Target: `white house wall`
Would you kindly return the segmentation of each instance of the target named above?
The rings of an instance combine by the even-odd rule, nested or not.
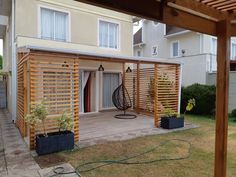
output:
[[[127,15],[109,10],[100,8],[70,0],[65,1],[63,0],[17,0],[16,9],[16,35],[18,38],[18,47],[19,47],[28,43],[30,44],[32,43],[37,44],[44,47],[51,46],[56,46],[60,48],[73,48],[82,49],[88,52],[94,52],[114,54],[120,54],[125,55],[132,56],[133,52],[132,47],[132,25],[132,16]],[[64,11],[69,12],[70,16],[70,27],[69,31],[71,38],[70,43],[63,42],[59,42],[43,40],[39,39],[40,23],[40,15],[39,10],[40,6],[54,9],[60,11]],[[120,32],[120,40],[119,38],[120,47],[118,50],[106,49],[98,47],[98,23],[99,19],[114,22],[119,24]]]

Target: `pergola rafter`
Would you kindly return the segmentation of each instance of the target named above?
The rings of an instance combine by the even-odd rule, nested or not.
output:
[[[230,39],[232,36],[236,36],[236,0],[147,0],[75,0],[82,2],[113,10],[148,19],[175,26],[210,35],[217,36],[218,40],[217,57],[218,66],[217,71],[217,81],[216,126],[215,164],[215,177],[226,177],[227,152],[228,114],[228,99],[229,81],[230,59],[229,61],[230,53]]]

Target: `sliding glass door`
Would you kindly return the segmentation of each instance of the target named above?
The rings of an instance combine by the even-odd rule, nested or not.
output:
[[[103,73],[103,108],[110,108],[114,107],[112,100],[112,95],[114,91],[119,85],[119,73]]]

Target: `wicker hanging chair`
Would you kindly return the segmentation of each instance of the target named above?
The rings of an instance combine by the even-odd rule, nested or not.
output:
[[[132,114],[127,114],[126,111],[130,108],[132,107],[132,103],[129,95],[128,92],[123,83],[122,84],[118,86],[115,90],[112,95],[112,100],[115,107],[119,110],[124,111],[124,113],[122,114],[115,115],[115,118],[122,119],[132,119],[136,118],[136,115]]]

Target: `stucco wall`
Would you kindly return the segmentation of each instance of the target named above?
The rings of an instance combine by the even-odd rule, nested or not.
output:
[[[236,109],[236,72],[232,71],[230,73],[230,78],[229,95],[229,113],[234,109]],[[210,85],[216,85],[216,73],[207,73],[207,84]]]
[[[41,6],[69,12],[70,19],[69,20],[71,25],[70,26],[71,40],[69,44],[78,44],[77,49],[79,49],[80,45],[84,45],[85,50],[92,50],[99,51],[102,53],[107,53],[127,55],[132,56],[133,52],[132,45],[132,17],[128,15],[104,9],[81,3],[71,0],[63,1],[65,0],[16,0],[16,36],[20,37],[39,38],[39,7]],[[120,24],[120,50],[109,50],[98,47],[98,19],[102,19],[116,22]],[[17,45],[19,46],[23,45],[29,42],[28,38],[21,38],[22,42]],[[62,48],[64,48],[67,43],[60,42],[62,43],[55,42],[56,45]],[[39,40],[37,42],[38,45],[43,45],[49,41]],[[55,46],[52,43],[51,41],[50,46]]]
[[[206,80],[207,62],[207,55],[195,55],[197,56],[192,55],[194,56],[175,58],[177,59],[172,59],[173,61],[177,61],[182,63],[182,86],[186,86],[191,85],[195,83],[206,84]]]
[[[200,54],[200,33],[192,32],[185,32],[181,34],[174,36],[165,36],[164,32],[165,30],[165,25],[160,23],[157,25],[153,25],[155,24],[151,21],[144,20],[143,25],[143,39],[144,45],[140,46],[134,46],[134,54],[137,55],[137,51],[140,50],[142,54],[142,56],[148,57],[165,58],[171,58],[171,46],[172,42],[176,41],[180,41],[179,42],[180,47],[179,48],[180,56],[182,56],[181,51],[183,48],[186,52],[185,53],[186,56]],[[156,56],[152,56],[152,47],[156,45],[157,47],[158,45],[158,55]]]

